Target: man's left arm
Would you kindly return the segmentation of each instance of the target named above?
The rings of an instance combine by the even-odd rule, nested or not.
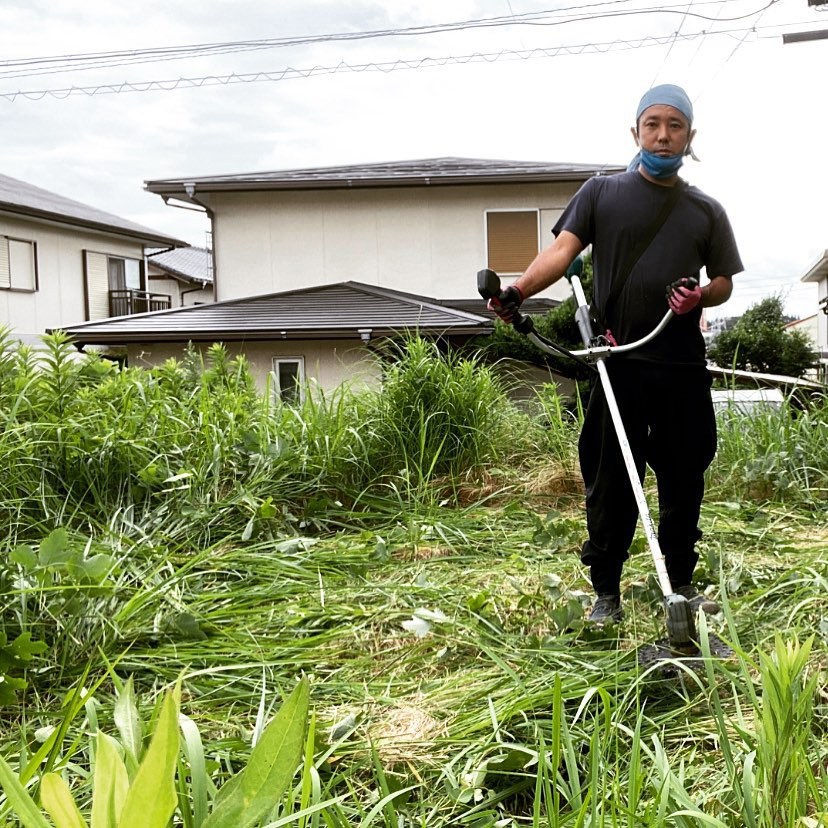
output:
[[[733,283],[731,278],[727,276],[715,276],[710,279],[708,284],[701,288],[701,303],[702,307],[712,307],[720,305],[726,302],[731,296],[733,289]]]

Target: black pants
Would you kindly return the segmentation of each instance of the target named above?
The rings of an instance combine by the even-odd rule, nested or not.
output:
[[[636,464],[639,478],[643,481],[647,463],[656,474],[659,506],[658,536],[673,588],[689,584],[698,558],[694,545],[703,536],[697,525],[704,489],[704,474],[716,452],[716,424],[710,394],[711,377],[704,366],[679,366],[610,358],[606,364]],[[639,514],[600,380],[595,380],[579,442],[580,465],[586,488],[588,536],[580,558],[589,567],[593,586],[597,593],[619,593],[623,562],[627,559]]]

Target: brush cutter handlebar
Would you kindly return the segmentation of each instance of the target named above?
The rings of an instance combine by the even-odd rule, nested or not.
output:
[[[657,326],[643,338],[624,345],[608,344],[598,344],[595,339],[588,305],[577,273],[567,273],[574,291],[577,305],[576,320],[585,348],[573,351],[568,351],[535,331],[533,319],[517,310],[512,317],[513,327],[520,333],[525,335],[542,350],[551,354],[567,356],[578,362],[584,363],[583,357],[594,359],[634,350],[648,343],[662,332],[674,314],[672,310],[668,310]],[[490,269],[479,270],[477,277],[478,291],[482,298],[488,301],[500,302],[503,292],[498,274]]]
[[[497,273],[490,269],[485,269],[478,272],[477,281],[478,291],[482,298],[497,305],[505,304],[508,300],[505,295],[506,291],[501,288],[501,282]],[[512,326],[521,334],[528,335],[534,332],[533,320],[528,315],[522,314],[519,310],[515,310],[511,319]]]

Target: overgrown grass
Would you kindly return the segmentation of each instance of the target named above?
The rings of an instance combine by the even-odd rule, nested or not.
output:
[[[96,728],[114,735],[113,702],[124,676],[132,676],[148,720],[165,690],[182,681],[182,710],[197,725],[204,740],[209,791],[245,763],[269,702],[307,674],[316,721],[301,780],[272,814],[284,824],[417,826],[630,825],[817,825],[825,808],[825,640],[828,635],[828,522],[825,505],[825,402],[794,418],[789,410],[724,423],[704,514],[701,575],[729,604],[712,629],[735,644],[738,657],[668,681],[637,666],[635,647],[664,635],[657,589],[646,554],[635,554],[624,577],[628,622],[611,637],[590,635],[581,622],[587,587],[577,556],[584,529],[580,508],[557,487],[526,489],[544,465],[574,476],[577,421],[548,390],[530,413],[510,409],[495,374],[471,361],[442,361],[432,345],[414,340],[386,371],[386,395],[311,394],[300,408],[276,406],[255,394],[245,365],[215,348],[204,365],[194,354],[152,372],[116,370],[95,360],[70,362],[65,344],[55,338],[46,358],[0,350],[2,522],[8,529],[4,546],[2,623],[9,639],[23,631],[49,648],[15,667],[30,685],[6,711],[2,755],[35,786],[42,770],[56,770],[68,778],[83,809],[90,801]],[[785,477],[751,467],[774,452]],[[338,801],[302,819],[300,808],[332,799]]]

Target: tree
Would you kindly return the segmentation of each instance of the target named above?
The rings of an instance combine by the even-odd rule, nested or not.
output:
[[[719,334],[709,348],[709,356],[719,366],[799,377],[816,365],[816,355],[806,334],[801,331],[786,331],[781,298],[771,296],[751,306],[732,328]]]

